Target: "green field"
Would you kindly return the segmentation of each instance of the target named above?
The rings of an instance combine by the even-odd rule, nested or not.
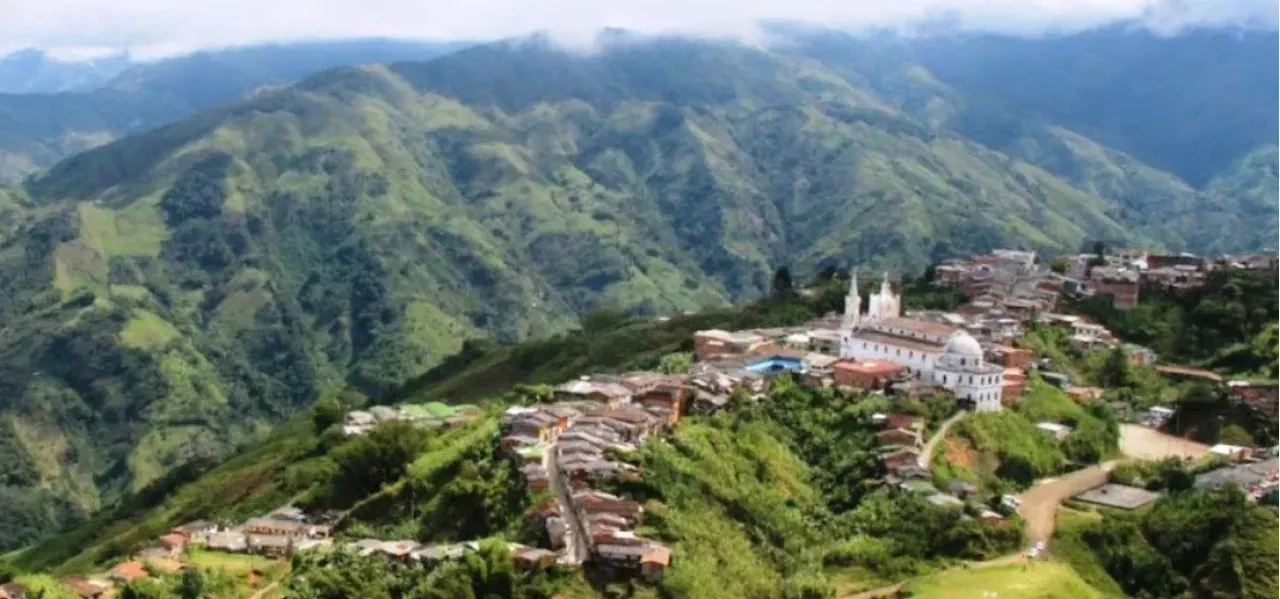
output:
[[[985,599],[989,597],[1004,599],[1101,599],[1108,597],[1087,584],[1069,565],[1053,562],[1032,562],[1024,572],[1022,565],[1014,565],[967,569],[956,569],[919,579],[904,587],[914,599]]]

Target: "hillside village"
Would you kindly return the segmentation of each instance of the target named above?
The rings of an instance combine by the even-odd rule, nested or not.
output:
[[[1028,252],[997,250],[989,254],[944,263],[936,268],[936,282],[962,288],[968,300],[952,311],[903,311],[901,297],[886,274],[864,304],[857,271],[851,274],[844,311],[792,327],[740,330],[700,330],[691,339],[693,361],[678,372],[636,371],[619,374],[593,373],[556,385],[527,405],[514,405],[502,412],[496,444],[517,466],[530,495],[544,500],[530,511],[546,532],[547,547],[507,544],[519,568],[588,567],[603,570],[610,577],[659,581],[673,564],[672,546],[636,533],[646,514],[642,502],[607,491],[610,481],[643,479],[645,473],[629,457],[679,427],[683,417],[732,409],[736,402],[762,401],[776,377],[786,376],[804,385],[855,390],[896,400],[947,395],[962,412],[996,412],[1018,405],[1034,378],[1056,386],[1077,401],[1093,401],[1102,390],[1080,386],[1017,341],[1028,326],[1055,327],[1081,348],[1120,347],[1131,364],[1159,364],[1159,357],[1147,348],[1124,343],[1103,326],[1057,310],[1064,294],[1100,294],[1123,308],[1139,291],[1115,288],[1112,275],[1079,277],[1050,270]],[[479,540],[435,546],[410,539],[345,539],[340,512],[309,514],[293,506],[285,506],[239,523],[195,521],[176,527],[103,575],[63,581],[83,597],[95,597],[154,572],[178,571],[187,549],[278,558],[301,552],[345,550],[402,562],[428,564],[459,557],[479,548]],[[916,414],[893,411],[874,415],[875,436],[886,475],[880,483],[921,495],[935,505],[959,509],[987,526],[1004,526],[1021,503],[1009,495],[997,506],[977,501],[978,488],[958,480],[937,489],[930,471],[930,436],[944,433]],[[485,414],[477,405],[435,403],[375,407],[347,412],[340,428],[345,437],[367,434],[382,422],[401,421],[432,430],[463,426]],[[1277,489],[1276,449],[1219,445],[1207,452],[1222,459],[1222,467],[1199,475],[1195,485],[1209,489],[1238,484],[1257,499]],[[1079,501],[1130,510],[1150,502],[1158,495],[1113,481],[1075,495]],[[1208,380],[1225,388],[1233,399],[1274,411],[1277,385],[1218,379]],[[1147,255],[1116,266],[1095,266],[1092,271],[1136,273],[1135,284],[1154,284],[1149,273],[1198,272],[1164,265],[1165,256]],[[1151,429],[1160,429],[1173,410],[1157,405],[1132,419]],[[1064,424],[1047,421],[1036,424],[1046,434],[1061,441],[1071,430]],[[1194,369],[1165,366],[1166,376],[1206,377]],[[1194,285],[1197,278],[1189,275],[1171,284]],[[20,589],[9,589],[2,597],[21,598]],[[1096,259],[1082,254],[1072,264]],[[1235,268],[1255,263],[1238,259]],[[1219,263],[1200,260],[1198,268]]]

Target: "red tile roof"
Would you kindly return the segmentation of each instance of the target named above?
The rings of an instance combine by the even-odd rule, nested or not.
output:
[[[121,563],[112,568],[110,572],[111,577],[123,580],[129,582],[148,576],[144,563],[137,561],[130,561]]]
[[[895,374],[903,370],[902,366],[888,362],[876,360],[868,360],[860,362],[842,361],[834,364],[833,368],[837,370],[875,375],[886,375]]]

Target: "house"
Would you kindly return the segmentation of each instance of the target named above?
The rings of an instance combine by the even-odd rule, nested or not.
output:
[[[127,561],[116,565],[109,571],[108,578],[123,585],[148,576],[148,574],[145,564],[139,561]]]
[[[1051,422],[1041,422],[1036,424],[1036,427],[1041,430],[1045,431],[1052,435],[1055,440],[1061,442],[1071,433],[1072,428],[1068,426]]]
[[[958,479],[953,479],[945,485],[946,492],[959,497],[972,497],[977,495],[980,490],[978,486],[970,482]]]
[[[631,390],[619,383],[586,379],[580,379],[562,384],[554,388],[554,396],[559,401],[590,401],[602,404],[614,406],[629,402],[631,398]]]
[[[647,409],[661,409],[666,416],[666,425],[675,426],[684,412],[687,400],[692,394],[692,390],[680,384],[659,384],[641,392],[634,401]]]
[[[555,553],[542,549],[530,547],[522,545],[518,545],[512,548],[513,559],[516,565],[521,568],[526,569],[545,568],[554,565],[557,557]]]
[[[988,526],[995,526],[1003,524],[1005,522],[1005,518],[997,512],[987,509],[983,509],[978,516],[979,520]]]
[[[85,599],[97,599],[104,596],[110,588],[108,585],[82,578],[70,578],[60,581],[78,595]]]
[[[211,550],[233,553],[244,553],[248,548],[246,537],[243,532],[224,531],[209,535],[207,543],[207,548]]]
[[[244,528],[246,533],[261,535],[275,535],[293,537],[327,538],[331,532],[331,527],[326,525],[314,525],[292,519],[280,519],[274,516],[252,518],[247,521]]]
[[[216,524],[201,520],[196,520],[171,528],[169,533],[182,535],[189,542],[202,541],[210,535],[218,532],[218,528]]]
[[[875,435],[878,446],[896,445],[906,447],[917,447],[921,445],[922,441],[918,432],[914,429],[895,428],[878,431]]]
[[[660,580],[665,574],[670,565],[671,552],[669,548],[664,545],[654,543],[648,547],[648,551],[643,554],[640,559],[641,577],[652,583]]]
[[[143,560],[148,568],[155,571],[167,574],[174,574],[179,572],[185,567],[183,563],[175,559],[161,558]]]
[[[881,461],[887,469],[892,471],[908,465],[918,465],[919,457],[919,451],[914,448],[898,448],[881,456]]]
[[[280,557],[286,555],[289,551],[291,544],[291,536],[283,534],[251,534],[247,536],[247,545],[250,552],[269,557]]]
[[[1280,401],[1280,385],[1275,381],[1257,382],[1238,380],[1233,380],[1227,382],[1227,395],[1230,400],[1248,405],[1268,415],[1275,415],[1277,411],[1277,406]]]
[[[1031,350],[1006,346],[1000,346],[1000,362],[1006,368],[1015,368],[1022,369],[1029,363],[1034,360],[1034,354]]]
[[[1217,444],[1209,448],[1209,453],[1213,455],[1224,457],[1232,461],[1241,461],[1252,454],[1251,450],[1246,447],[1224,444]]]
[[[1071,386],[1066,391],[1067,395],[1073,400],[1079,403],[1092,401],[1099,398],[1103,395],[1104,389],[1097,387]]]
[[[597,491],[588,490],[574,493],[572,497],[575,508],[585,516],[601,513],[613,514],[633,523],[639,520],[643,513],[643,506],[634,500],[624,499],[614,495]]]
[[[170,552],[171,555],[176,555],[183,552],[187,543],[187,537],[179,533],[169,533],[161,536],[157,539],[159,546]]]
[[[897,364],[880,360],[866,360],[860,361],[842,360],[833,364],[832,369],[835,382],[838,386],[869,390],[883,389],[890,382],[899,378],[904,371],[903,367]]]
[[[1222,384],[1225,378],[1214,372],[1202,369],[1172,365],[1161,365],[1156,367],[1157,372],[1166,377],[1175,380],[1200,381],[1215,384]]]
[[[705,360],[721,356],[743,354],[758,350],[771,343],[763,336],[749,331],[731,332],[715,329],[694,332],[694,354],[700,360]]]

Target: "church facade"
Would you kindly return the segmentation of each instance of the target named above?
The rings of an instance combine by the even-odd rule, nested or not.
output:
[[[856,272],[852,276],[841,326],[841,358],[857,360],[883,360],[902,366],[907,373],[919,379],[933,382],[949,390],[959,399],[972,403],[977,412],[1000,411],[1003,379],[1003,368],[985,361],[980,343],[965,331],[945,324],[901,317],[901,297],[892,291],[886,275],[878,291],[868,298],[867,312],[863,313]]]

